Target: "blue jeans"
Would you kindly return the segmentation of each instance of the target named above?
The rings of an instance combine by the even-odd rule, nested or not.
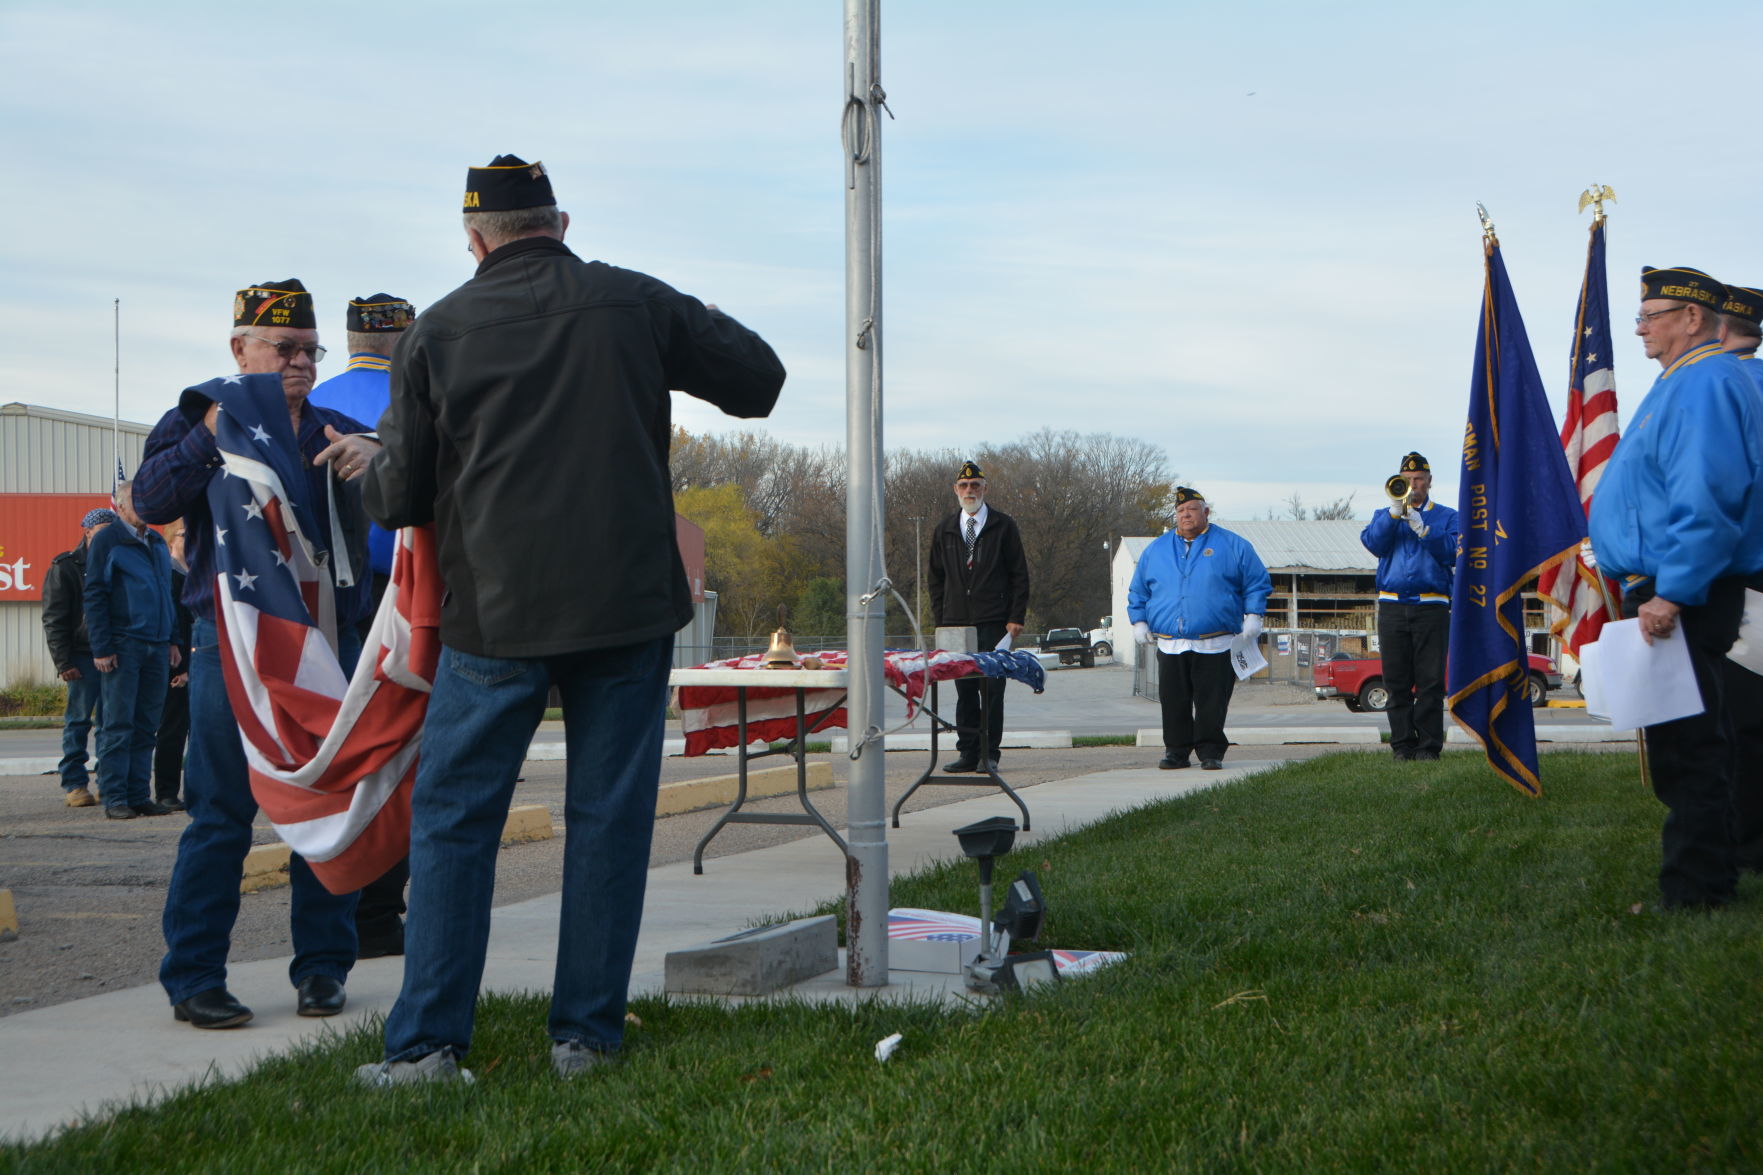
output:
[[[422,758],[414,784],[409,906],[403,987],[386,1024],[386,1059],[407,1061],[449,1046],[462,1056],[469,1049],[488,942],[498,848],[515,782],[553,683],[560,691],[567,731],[566,835],[560,934],[548,1031],[552,1038],[610,1052],[621,1045],[630,972],[641,919],[656,801],[672,636],[635,645],[529,660],[484,658],[445,647],[424,726]]]
[[[70,665],[81,673],[79,678],[66,682],[67,701],[64,719],[62,746],[64,752],[58,768],[62,788],[69,791],[87,787],[90,781],[86,765],[88,758],[88,737],[95,720],[101,724],[103,715],[101,678],[90,654],[75,654]]]
[[[104,715],[98,727],[97,754],[102,764],[102,798],[107,807],[122,807],[146,804],[150,801],[152,761],[169,675],[168,644],[118,636],[114,639],[115,669],[100,675]]]
[[[191,728],[184,783],[189,822],[180,840],[162,920],[166,949],[159,976],[172,1004],[226,984],[226,965],[231,933],[240,905],[240,883],[258,806],[251,792],[242,740],[225,688],[214,622],[196,620],[188,686]],[[355,894],[335,896],[324,888],[298,854],[290,858],[293,959],[288,973],[295,984],[313,974],[344,980],[355,961],[357,945],[354,924]],[[352,628],[339,634],[340,656],[345,672],[350,672],[359,653],[359,640]]]

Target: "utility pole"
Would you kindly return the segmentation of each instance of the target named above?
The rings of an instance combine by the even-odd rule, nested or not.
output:
[[[923,595],[923,584],[924,562],[921,530],[922,516],[913,516],[915,535],[915,560],[916,564],[915,581],[915,624],[922,630],[924,622]]]

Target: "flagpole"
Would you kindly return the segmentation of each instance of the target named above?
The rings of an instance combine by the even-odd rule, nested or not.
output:
[[[114,298],[113,306],[113,467],[120,472],[122,468],[120,457],[120,298]]]

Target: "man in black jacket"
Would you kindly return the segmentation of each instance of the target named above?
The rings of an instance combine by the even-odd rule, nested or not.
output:
[[[104,507],[88,511],[81,519],[82,539],[75,549],[55,555],[43,586],[43,622],[47,646],[59,677],[66,683],[67,699],[63,730],[63,756],[57,768],[68,807],[91,807],[97,803],[89,787],[87,739],[96,719],[102,720],[101,680],[91,654],[83,601],[88,545],[93,535],[117,519],[114,512]]]
[[[691,597],[676,542],[668,465],[673,388],[741,417],[765,417],[780,392],[785,372],[769,345],[731,318],[649,276],[578,258],[562,241],[568,226],[542,165],[503,155],[468,172],[464,205],[467,246],[480,265],[472,279],[421,314],[394,349],[389,410],[379,423],[384,449],[369,466],[365,499],[370,516],[389,529],[433,522],[444,595],[439,623],[443,649],[423,732],[422,757],[414,785],[404,986],[386,1024],[385,1060],[356,1071],[370,1086],[461,1079],[486,952],[498,842],[521,763],[554,684],[561,694],[568,745],[565,857],[558,956],[548,1029],[555,1072],[566,1078],[608,1061],[619,1048],[648,865],[673,636],[692,617]]]
[[[1013,518],[985,504],[986,477],[976,462],[968,459],[961,468],[953,485],[960,509],[940,521],[933,530],[928,563],[928,579],[935,625],[976,626],[980,650],[993,649],[1007,634],[1013,642],[1024,627],[1029,596],[1029,573],[1020,534]],[[962,773],[996,769],[1002,739],[1004,679],[969,677],[957,680],[957,759],[943,766],[946,773]],[[986,753],[981,760],[980,727],[982,693],[988,698]]]

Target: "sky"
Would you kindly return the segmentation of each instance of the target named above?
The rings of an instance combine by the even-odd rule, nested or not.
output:
[[[1591,183],[1612,186],[1608,269],[1624,423],[1657,373],[1631,332],[1640,266],[1692,265],[1739,284],[1763,287],[1763,246],[1753,225],[1763,174],[1747,102],[1763,5],[1679,10],[1653,3],[1354,4],[889,0],[881,6],[881,78],[894,119],[882,124],[884,445],[973,449],[1045,428],[1137,436],[1166,448],[1173,474],[1204,491],[1224,520],[1346,497],[1367,517],[1405,451],[1429,456],[1438,500],[1454,504],[1484,270],[1476,201],[1489,208],[1558,420],[1590,216],[1575,207]],[[253,6],[0,0],[0,122],[12,229],[0,241],[0,398],[109,416],[117,384],[112,307],[120,300],[120,403],[124,419],[155,421],[186,386],[225,372],[233,291],[294,275],[316,293],[330,376],[343,368],[345,301],[384,290],[426,306],[472,275],[458,216],[465,169],[506,151],[547,164],[578,254],[643,271],[729,311],[772,343],[791,374],[771,419],[746,423],[677,394],[675,422],[696,432],[759,427],[788,443],[845,445],[842,5],[830,1],[462,4]]]

